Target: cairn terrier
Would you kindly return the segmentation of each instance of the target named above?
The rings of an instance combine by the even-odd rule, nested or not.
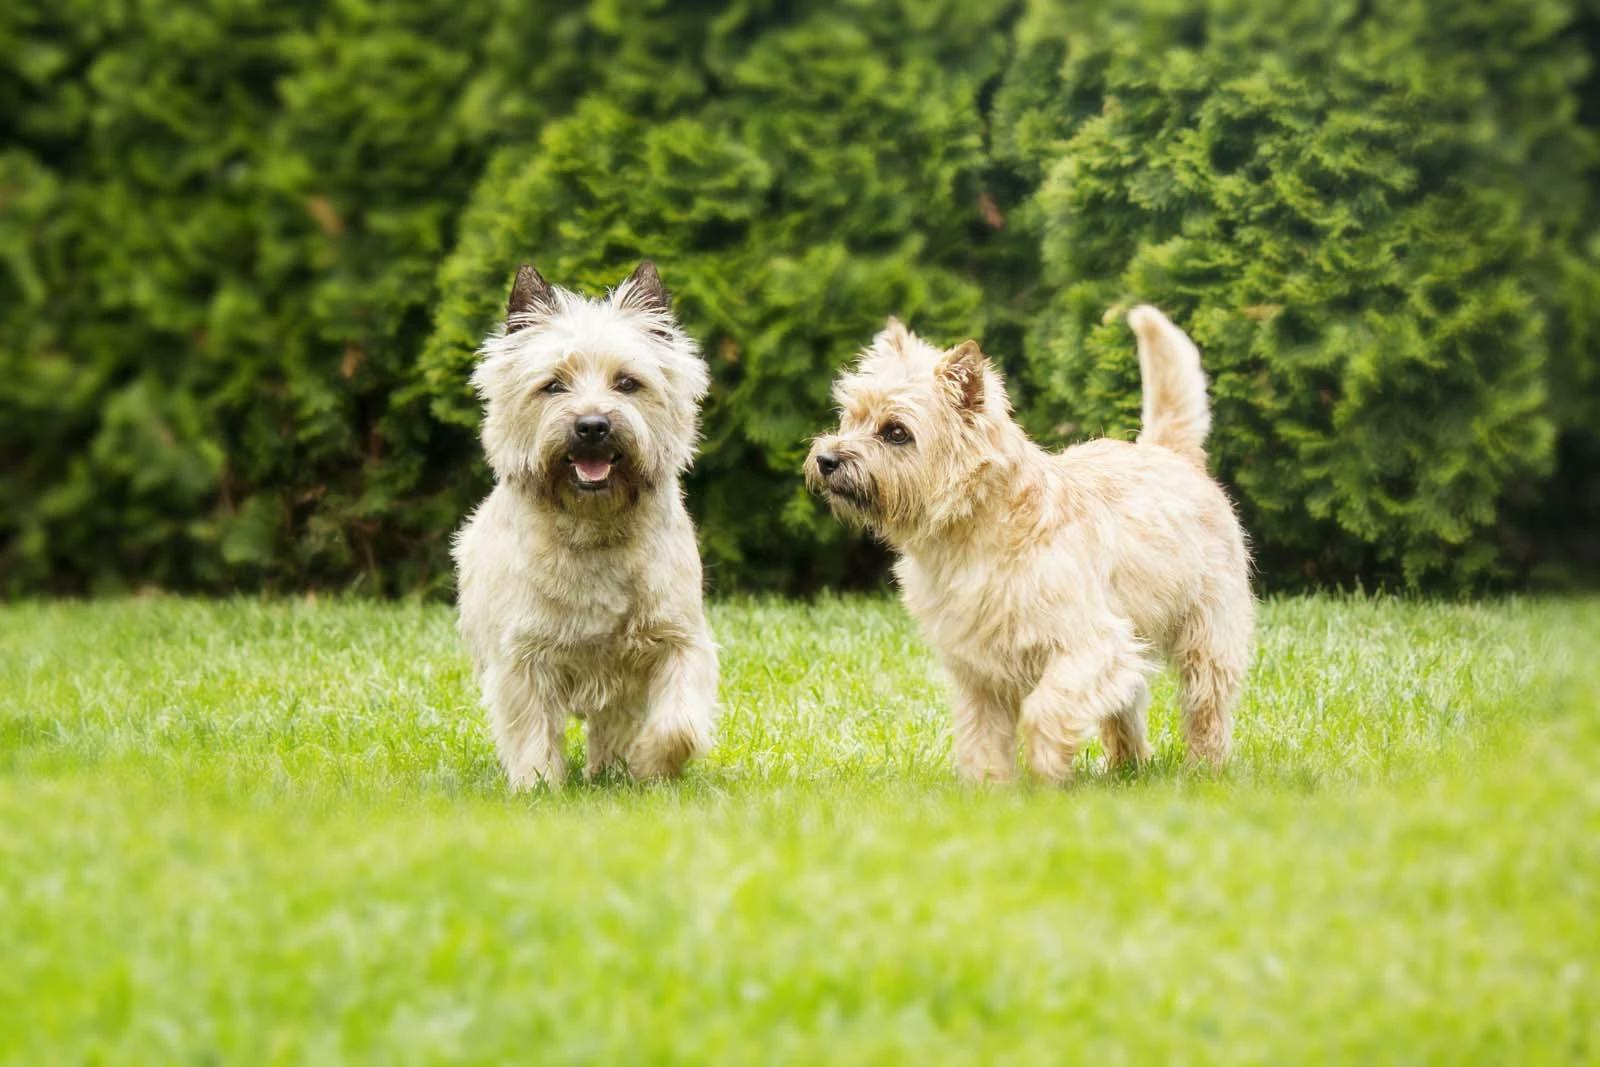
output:
[[[838,432],[817,438],[806,462],[806,479],[841,518],[867,528],[897,551],[895,574],[905,602],[946,666],[954,692],[955,753],[961,775],[973,781],[1005,781],[1014,777],[1018,733],[1031,771],[1055,783],[1069,778],[1076,755],[1097,728],[1111,765],[1148,758],[1146,712],[1156,652],[1170,657],[1180,677],[1184,732],[1190,759],[1220,765],[1230,753],[1232,708],[1250,657],[1254,610],[1246,538],[1224,491],[1206,472],[1205,440],[1210,422],[1205,381],[1195,345],[1153,307],[1137,307],[1128,317],[1137,339],[1144,388],[1142,432],[1136,444],[1100,438],[1051,454],[1031,442],[1013,420],[1002,380],[972,340],[942,352],[893,320],[834,388],[842,417]]]
[[[460,625],[490,714],[501,763],[514,787],[560,786],[565,779],[564,732],[570,715],[585,719],[589,776],[622,762],[635,778],[671,777],[711,743],[718,664],[703,610],[701,563],[678,481],[694,455],[699,403],[708,389],[708,367],[675,319],[656,268],[646,260],[605,299],[590,299],[548,284],[531,265],[518,269],[504,328],[484,341],[472,382],[486,406],[481,438],[497,484],[455,538]]]

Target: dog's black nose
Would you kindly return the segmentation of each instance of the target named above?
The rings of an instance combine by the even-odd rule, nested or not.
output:
[[[611,423],[605,415],[587,415],[579,418],[575,425],[575,432],[580,441],[590,444],[596,444],[605,440],[611,432]]]
[[[818,453],[816,461],[820,472],[825,476],[831,475],[841,464],[841,459],[836,453],[830,452]]]

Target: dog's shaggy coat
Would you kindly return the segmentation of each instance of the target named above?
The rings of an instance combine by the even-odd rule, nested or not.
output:
[[[1029,768],[1048,780],[1063,781],[1087,738],[1098,729],[1111,764],[1148,757],[1145,715],[1156,652],[1168,655],[1179,673],[1185,737],[1191,757],[1219,765],[1230,753],[1232,708],[1249,660],[1254,616],[1246,540],[1225,492],[1205,472],[1204,441],[1210,425],[1205,382],[1195,345],[1154,308],[1140,307],[1131,313],[1144,383],[1143,430],[1136,444],[1100,438],[1051,455],[1032,443],[1014,422],[1001,379],[972,340],[942,353],[893,320],[835,389],[843,414],[838,432],[818,438],[806,463],[807,480],[843,518],[866,526],[898,551],[895,573],[905,602],[947,667],[955,698],[955,748],[959,770],[972,781],[1004,781],[1014,776],[1019,731]]]
[[[501,761],[514,787],[563,783],[565,726],[571,715],[587,720],[587,771],[593,775],[620,761],[634,777],[672,776],[711,742],[718,662],[703,612],[701,566],[678,480],[693,456],[699,402],[708,388],[708,372],[695,344],[677,325],[655,268],[646,261],[606,299],[593,300],[550,286],[528,265],[516,275],[505,330],[485,341],[472,382],[486,404],[481,438],[497,484],[456,538],[460,629],[471,654],[491,719]]]

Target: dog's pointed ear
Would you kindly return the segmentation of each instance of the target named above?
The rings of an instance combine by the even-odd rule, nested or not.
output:
[[[874,346],[884,348],[903,353],[911,337],[911,333],[898,317],[892,315],[887,318],[884,328],[874,337]]]
[[[645,259],[635,269],[614,292],[614,300],[617,306],[671,313],[671,295],[663,284],[655,265],[651,260]]]
[[[554,304],[554,292],[549,284],[531,264],[524,263],[518,267],[507,304],[506,333],[513,333],[531,324],[533,318],[550,310]]]
[[[982,408],[985,402],[986,378],[989,366],[976,341],[968,339],[949,351],[942,357],[935,370],[936,378],[951,402],[964,411],[975,411]]]

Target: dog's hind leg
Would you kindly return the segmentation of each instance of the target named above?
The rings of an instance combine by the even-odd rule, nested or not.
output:
[[[1150,702],[1149,684],[1143,678],[1133,702],[1121,710],[1100,721],[1100,738],[1106,753],[1107,767],[1113,769],[1124,765],[1142,763],[1151,756],[1152,750],[1148,741],[1146,713]]]
[[[1254,606],[1247,589],[1241,594],[1199,608],[1181,627],[1173,646],[1173,660],[1179,674],[1184,731],[1189,762],[1219,767],[1229,758],[1232,744],[1233,708],[1248,667]]]
[[[689,759],[706,751],[711,745],[716,700],[717,666],[715,652],[708,636],[702,635],[699,640],[674,648],[663,656],[650,678],[645,718],[626,753],[629,772],[637,779],[676,777]]]
[[[1071,775],[1072,763],[1090,735],[1106,721],[1147,699],[1147,676],[1151,666],[1141,655],[1130,624],[1120,620],[1102,626],[1075,630],[1085,641],[1080,647],[1065,651],[1048,664],[1034,690],[1022,701],[1021,726],[1029,765],[1034,773],[1050,781],[1063,782]]]

